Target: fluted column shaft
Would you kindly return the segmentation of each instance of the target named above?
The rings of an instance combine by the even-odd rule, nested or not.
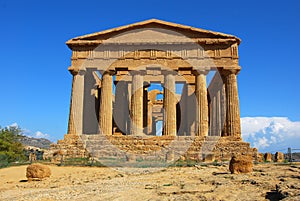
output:
[[[207,96],[206,77],[207,71],[199,72],[201,71],[197,71],[195,72],[196,76],[196,90],[195,92],[197,101],[196,114],[196,126],[197,130],[196,135],[199,136],[207,136],[208,134],[208,103]]]
[[[222,117],[221,104],[221,94],[222,90],[218,90],[216,98],[216,108],[217,118],[216,122],[217,122],[216,130],[216,134],[217,136],[221,136],[222,128],[222,122],[221,124],[222,120],[221,121]]]
[[[70,104],[70,108],[68,125],[68,129],[67,133],[70,134],[81,134],[82,132],[82,116],[83,104],[82,106],[83,98],[83,87],[81,86],[84,78],[85,69],[81,69],[74,67],[69,67],[68,69],[72,75],[73,76],[72,81],[72,88]]]
[[[148,112],[147,116],[148,118],[148,122],[147,129],[148,127],[147,133],[148,135],[152,135],[153,133],[152,134],[153,128],[153,124],[152,126],[153,122],[152,120],[153,116],[152,118],[153,114],[152,116],[153,110],[153,103],[151,102],[149,102],[147,108],[148,106]]]
[[[139,135],[143,134],[143,95],[144,91],[143,86],[143,75],[139,72],[131,72],[132,76],[132,88],[131,93],[132,91],[131,104],[131,111],[130,115],[131,119],[130,132],[131,135]]]
[[[164,131],[163,135],[176,136],[176,101],[176,92],[174,72],[167,72],[169,71],[165,72],[164,83],[164,97],[163,101],[164,113]]]
[[[225,84],[226,98],[226,135],[228,136],[241,137],[240,115],[239,102],[238,93],[237,80],[236,76],[237,70],[223,70],[222,72],[222,76]]]
[[[72,78],[72,88],[70,104],[69,120],[68,123],[68,129],[67,133],[70,134],[76,134],[76,131],[74,121],[73,101],[74,91],[74,87],[76,80],[76,76],[78,75],[78,71],[75,70],[70,68],[69,70],[73,77]]]
[[[112,135],[112,111],[113,113],[112,104],[112,78],[113,72],[107,71],[105,71],[102,76],[101,92],[100,107],[99,121],[100,129],[100,133],[103,134],[108,135]]]

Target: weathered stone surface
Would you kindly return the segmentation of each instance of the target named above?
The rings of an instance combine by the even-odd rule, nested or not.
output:
[[[80,136],[75,134],[66,134],[63,140],[59,140],[57,144],[51,144],[50,146],[50,150],[45,153],[47,154],[44,154],[45,159],[50,159],[54,162],[60,162],[65,159],[68,158],[85,158],[90,156],[89,152],[86,149]]]
[[[268,162],[272,162],[272,154],[270,153],[265,153],[264,158],[265,161]]]
[[[257,162],[264,162],[264,157],[263,153],[258,153],[256,159]]]
[[[275,155],[275,162],[282,162],[286,159],[284,159],[284,154],[281,152],[276,152]]]
[[[64,159],[68,158],[89,157],[92,150],[93,157],[115,156],[120,155],[120,152],[124,152],[137,155],[158,153],[162,152],[162,158],[166,158],[163,150],[175,151],[174,159],[179,160],[182,155],[184,159],[211,162],[215,160],[219,161],[224,160],[230,161],[232,154],[242,154],[251,156],[256,160],[257,153],[257,149],[250,148],[250,144],[235,139],[237,138],[228,137],[224,137],[217,139],[204,138],[200,136],[193,137],[189,136],[183,136],[175,137],[171,136],[151,137],[152,138],[137,136],[105,136],[105,138],[101,137],[101,135],[83,135],[79,138],[72,138],[73,140],[68,139],[69,134],[65,136],[68,140],[67,141],[63,140],[58,144],[52,144],[49,153],[47,153],[47,158],[52,158],[54,162],[60,162],[62,157]],[[213,154],[213,158],[209,158],[209,154]],[[202,147],[204,143],[206,147]]]
[[[245,156],[241,155],[239,156],[233,156],[231,160],[230,159],[229,169],[232,174],[247,173],[249,173],[253,171],[253,165],[252,158],[248,156]]]
[[[49,167],[45,165],[39,164],[32,164],[28,166],[26,170],[26,178],[27,176],[28,180],[37,179],[41,179],[52,176],[51,175],[51,171]]]
[[[298,201],[300,197],[300,186],[298,182],[293,182],[289,180],[285,180],[276,185],[276,189],[279,194],[281,199],[287,201]]]

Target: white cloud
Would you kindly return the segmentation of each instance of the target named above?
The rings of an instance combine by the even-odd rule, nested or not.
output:
[[[257,141],[256,141],[252,144],[254,144],[254,147],[261,148],[259,147],[264,147],[265,148],[270,146],[270,145],[266,137],[261,137],[263,138],[258,138]]]
[[[49,138],[49,135],[41,132],[39,131],[35,132],[35,133],[34,137],[39,138]]]
[[[7,126],[8,127],[14,127],[22,129],[21,130],[23,135],[30,137],[39,138],[43,138],[50,139],[50,135],[42,132],[41,131],[37,131],[35,132],[31,130],[25,128],[21,128],[19,126],[16,122],[14,123],[13,123]]]
[[[15,123],[17,122],[13,123],[10,125],[6,127],[14,127],[18,128],[19,127],[17,123]]]
[[[285,117],[246,117],[242,118],[241,117],[242,135],[243,139],[251,143],[251,145],[257,148],[262,152],[267,152],[286,151],[288,147],[295,148],[300,148],[300,121],[292,121]]]

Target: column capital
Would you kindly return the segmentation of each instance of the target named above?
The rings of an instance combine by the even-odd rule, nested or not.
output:
[[[80,68],[72,66],[70,66],[69,68],[68,66],[68,71],[74,76],[79,75],[77,74],[84,75],[86,71],[86,69],[84,68]]]
[[[220,74],[223,76],[227,76],[228,75],[233,74],[237,75],[239,73],[240,69],[228,69],[224,68],[220,70]]]
[[[192,70],[192,74],[197,75],[195,76],[200,75],[207,75],[209,72],[209,70],[203,69],[199,70],[201,69],[195,69],[197,70]]]
[[[106,74],[110,75],[114,75],[116,71],[114,70],[104,70],[106,71],[102,70],[99,72],[103,75],[102,76]]]

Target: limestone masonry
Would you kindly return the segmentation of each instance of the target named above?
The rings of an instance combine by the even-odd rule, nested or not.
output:
[[[238,61],[238,46],[241,41],[235,36],[163,21],[152,19],[141,22],[99,32],[74,38],[66,42],[68,46],[72,51],[71,65],[68,69],[73,76],[68,131],[63,140],[59,140],[57,144],[51,145],[51,152],[66,157],[92,157],[100,160],[110,158],[133,160],[151,160],[174,161],[179,159],[203,161],[216,160],[230,160],[233,154],[242,154],[257,158],[257,150],[250,147],[249,143],[243,142],[241,136],[240,114],[238,93],[237,76],[241,68]]]

